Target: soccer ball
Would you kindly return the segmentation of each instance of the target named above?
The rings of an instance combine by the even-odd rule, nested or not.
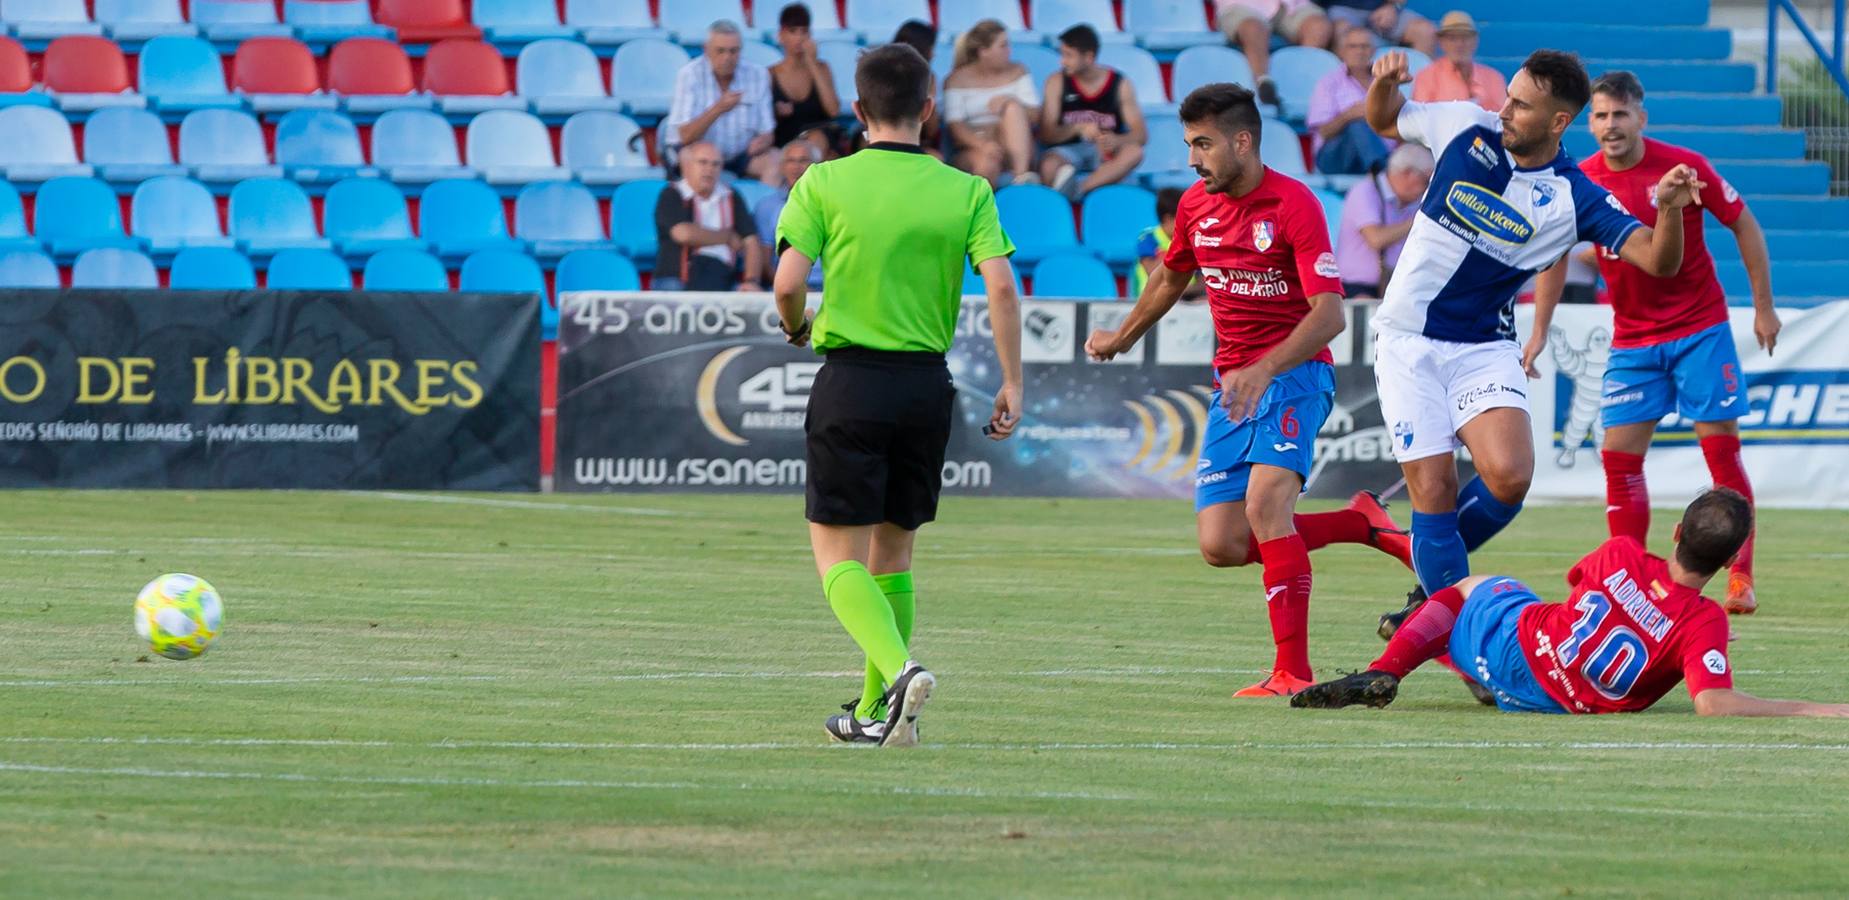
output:
[[[222,629],[223,608],[219,595],[209,583],[195,576],[177,573],[164,575],[147,584],[141,591],[135,602],[134,622],[137,633],[147,641],[154,652],[171,659],[186,660],[203,654]]]

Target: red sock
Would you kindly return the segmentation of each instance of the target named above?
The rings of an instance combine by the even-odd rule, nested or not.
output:
[[[1306,680],[1313,678],[1308,655],[1307,634],[1308,611],[1312,582],[1311,566],[1304,540],[1299,534],[1264,542],[1260,548],[1264,563],[1263,573],[1268,613],[1276,647],[1275,669]]]
[[[1342,543],[1368,544],[1372,532],[1365,516],[1356,510],[1337,510],[1328,512],[1296,515],[1293,519],[1293,526],[1302,539],[1306,552],[1320,549],[1331,544]],[[1264,562],[1260,543],[1254,534],[1249,536],[1247,564]]]
[[[1394,634],[1382,656],[1369,665],[1369,670],[1385,671],[1402,679],[1421,664],[1445,653],[1455,620],[1465,601],[1465,596],[1453,586],[1433,594]]]
[[[1731,489],[1743,495],[1749,502],[1753,502],[1753,492],[1741,457],[1741,441],[1737,435],[1711,435],[1700,439],[1700,445],[1715,485]],[[1752,569],[1752,558],[1755,538],[1750,534],[1731,570],[1750,576]]]
[[[1641,455],[1607,450],[1601,452],[1606,482],[1607,514],[1609,532],[1613,536],[1629,536],[1647,545],[1650,515],[1647,487],[1643,467],[1645,458]]]

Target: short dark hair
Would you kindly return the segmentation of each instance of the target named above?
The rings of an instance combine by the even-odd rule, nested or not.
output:
[[[797,28],[811,28],[812,20],[811,13],[806,5],[802,3],[791,3],[782,7],[779,17],[779,26],[784,29]]]
[[[1210,83],[1197,88],[1191,92],[1180,105],[1179,114],[1181,121],[1188,124],[1198,124],[1210,119],[1229,136],[1240,131],[1249,131],[1257,143],[1262,137],[1262,120],[1252,91],[1234,83]]]
[[[1174,217],[1177,213],[1179,204],[1184,194],[1183,189],[1172,187],[1164,187],[1157,192],[1155,203],[1158,222],[1163,219]]]
[[[1069,28],[1059,34],[1058,40],[1061,45],[1069,47],[1081,53],[1089,53],[1095,56],[1099,51],[1101,44],[1097,31],[1087,24],[1081,23]]]
[[[911,46],[928,59],[934,50],[938,34],[937,29],[927,22],[911,19],[903,23],[894,34],[893,42]]]
[[[1568,107],[1575,117],[1588,104],[1591,91],[1588,75],[1576,53],[1545,49],[1534,51],[1521,66],[1541,88]]]
[[[1731,561],[1752,533],[1754,518],[1752,504],[1741,494],[1725,487],[1716,487],[1698,496],[1686,509],[1681,522],[1680,538],[1675,548],[1676,560],[1685,568],[1698,575],[1707,576],[1717,572]]]
[[[915,48],[907,44],[894,43],[880,46],[862,54],[857,64],[855,78],[861,112],[870,123],[893,124],[919,120],[931,91],[932,73],[929,64]]]
[[[1641,103],[1644,98],[1644,91],[1640,82],[1632,72],[1624,70],[1611,70],[1591,82],[1591,94],[1604,94],[1626,103]]]

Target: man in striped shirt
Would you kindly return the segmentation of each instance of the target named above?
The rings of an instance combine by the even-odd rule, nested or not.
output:
[[[742,38],[737,24],[721,19],[709,26],[703,55],[684,65],[677,73],[671,109],[661,128],[664,146],[677,149],[702,141],[713,144],[719,151],[727,171],[763,180],[775,163],[772,147],[775,126],[768,69],[742,59]]]

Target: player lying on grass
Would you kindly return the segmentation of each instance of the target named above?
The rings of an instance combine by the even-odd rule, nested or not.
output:
[[[1404,676],[1446,650],[1494,695],[1500,709],[1513,712],[1598,713],[1641,711],[1656,703],[1680,681],[1686,681],[1698,715],[1849,717],[1849,705],[1762,699],[1734,690],[1727,651],[1728,626],[1723,608],[1699,592],[1736,557],[1753,528],[1753,507],[1740,493],[1717,487],[1691,502],[1674,534],[1675,549],[1668,561],[1649,554],[1633,537],[1615,536],[1578,562],[1566,576],[1572,592],[1567,603],[1545,603],[1525,584],[1505,576],[1473,576],[1432,595],[1393,635],[1384,654],[1364,671],[1310,687],[1292,697],[1293,707],[1334,708],[1360,704],[1382,708],[1393,701]]]

